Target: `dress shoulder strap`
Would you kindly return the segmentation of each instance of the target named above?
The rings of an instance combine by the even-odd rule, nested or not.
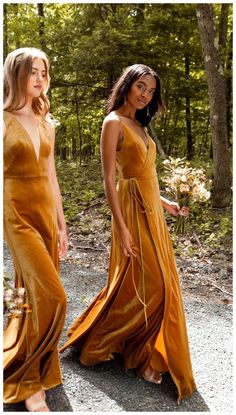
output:
[[[3,119],[5,122],[9,119],[11,118],[11,114],[7,111],[4,110],[3,113]]]
[[[14,118],[15,117],[11,116],[11,113],[7,111],[3,111],[3,119],[5,126],[6,130],[7,130],[10,124],[14,123]]]

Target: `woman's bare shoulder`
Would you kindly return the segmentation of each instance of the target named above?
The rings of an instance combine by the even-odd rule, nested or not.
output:
[[[116,129],[120,130],[120,120],[115,111],[113,111],[107,115],[104,119],[103,123],[103,127],[114,129]]]

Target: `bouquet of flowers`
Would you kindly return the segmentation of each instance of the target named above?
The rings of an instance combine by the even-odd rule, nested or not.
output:
[[[175,159],[170,157],[163,162],[166,175],[162,180],[167,186],[165,190],[169,193],[174,197],[181,208],[184,206],[189,207],[191,203],[208,200],[210,196],[210,192],[206,188],[206,178],[205,173],[203,169],[198,169],[190,167],[189,163],[185,161],[185,158],[180,159],[180,158]],[[176,233],[184,233],[186,229],[186,217],[181,216],[181,211],[177,218],[175,226]]]
[[[4,278],[3,304],[4,310],[4,314],[8,317],[18,317],[25,312],[31,312],[30,306],[26,303],[26,297],[25,288],[22,287],[18,288],[12,288],[6,280],[6,278]]]

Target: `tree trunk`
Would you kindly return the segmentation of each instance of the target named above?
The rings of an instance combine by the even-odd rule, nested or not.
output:
[[[151,132],[153,138],[157,146],[158,152],[163,159],[166,159],[167,157],[163,149],[160,141],[157,136],[157,133],[154,126],[152,120],[149,125]]]
[[[78,135],[79,153],[79,164],[81,167],[82,161],[82,142],[81,129],[79,115],[79,108],[77,96],[77,90],[75,90],[75,102],[76,116],[78,128]]]
[[[213,163],[212,207],[226,207],[229,203],[231,196],[231,184],[230,161],[228,142],[226,107],[226,92],[225,81],[223,73],[223,68],[220,59],[219,51],[216,47],[216,37],[214,27],[212,5],[202,3],[197,5],[197,16],[200,33],[201,42],[207,78],[210,109],[210,122],[212,137]]]
[[[4,23],[3,32],[3,60],[5,61],[6,58],[8,54],[8,47],[7,30],[7,7],[8,7],[6,3],[4,3],[3,7],[4,19],[3,25]]]
[[[111,92],[114,82],[115,78],[114,80],[114,73],[113,64],[110,64],[108,69],[107,78],[107,95],[108,97]]]
[[[227,116],[227,122],[228,140],[228,144],[231,148],[231,135],[232,131],[231,124],[231,105],[232,83],[232,32],[230,33],[229,40],[227,46],[228,19],[229,9],[230,5],[229,3],[222,3],[221,6],[221,12],[219,26],[219,46],[221,61],[223,64],[225,70],[226,86],[226,102],[227,110],[226,108]]]
[[[72,128],[72,159],[75,160],[77,159],[77,154],[78,156],[77,151],[77,132],[78,131],[74,132],[74,128]]]
[[[225,67],[226,57],[227,34],[228,28],[228,16],[229,8],[230,4],[226,4],[228,3],[224,4],[221,4],[221,13],[219,25],[219,49],[221,61],[224,67]]]
[[[37,6],[39,21],[39,31],[40,41],[41,49],[44,51],[46,51],[45,31],[44,24],[44,4],[42,3],[38,3]]]
[[[231,137],[232,133],[231,116],[231,107],[232,87],[232,74],[231,76],[232,70],[232,56],[233,36],[231,31],[230,35],[229,46],[229,50],[226,63],[226,95],[227,115],[227,122],[228,140],[228,144],[230,148],[231,146]]]
[[[194,154],[193,145],[193,141],[191,127],[191,117],[190,96],[189,84],[190,76],[190,57],[188,52],[186,52],[185,55],[185,76],[186,82],[185,103],[185,112],[186,122],[187,142],[187,159],[190,160],[192,159]]]
[[[16,3],[13,3],[13,8],[15,16],[16,21],[17,20],[19,19],[18,15],[19,7],[17,6],[20,6]],[[16,49],[21,47],[20,42],[20,38],[21,37],[17,36],[15,38],[15,47]]]
[[[62,134],[63,138],[62,143],[61,141],[60,152],[60,156],[61,160],[67,160],[67,156],[68,150],[66,143],[66,134],[67,130],[66,125],[63,125],[61,129]]]
[[[136,11],[135,22],[135,26],[136,26],[143,23],[145,19],[145,14],[144,16],[145,10],[145,4],[139,3],[137,6]]]
[[[208,154],[207,150],[208,150],[209,145],[208,143],[209,125],[210,120],[209,117],[208,117],[206,121],[206,127],[201,146],[201,152],[205,153],[203,154]],[[212,147],[212,143],[210,140],[210,148]],[[212,156],[210,155],[209,156],[212,160]]]

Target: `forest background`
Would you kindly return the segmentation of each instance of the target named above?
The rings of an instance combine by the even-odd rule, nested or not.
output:
[[[100,250],[109,247],[110,212],[105,199],[99,150],[100,131],[105,112],[105,103],[113,84],[124,68],[135,63],[144,63],[155,69],[162,80],[166,112],[154,119],[149,132],[156,141],[158,150],[157,167],[161,191],[165,195],[163,160],[169,157],[180,158],[186,157],[192,167],[205,169],[208,182],[212,179],[210,200],[193,205],[190,211],[190,225],[186,235],[176,235],[174,231],[175,218],[166,216],[177,255],[192,257],[201,256],[202,261],[222,254],[229,265],[232,253],[231,172],[232,132],[232,4],[204,4],[201,11],[198,4],[152,3],[4,3],[4,57],[15,48],[29,46],[43,49],[49,57],[51,82],[49,93],[52,114],[58,122],[56,130],[56,159],[58,178],[61,188],[65,213],[70,233],[70,244],[80,249]],[[222,81],[220,85],[210,79],[212,71],[207,68],[208,56],[216,60],[216,65]],[[221,120],[220,131],[216,131],[212,116],[217,109],[212,107],[218,102],[219,117],[225,114],[225,119]],[[207,24],[214,28],[213,42],[207,34]],[[229,279],[225,283],[228,292],[231,286]]]

